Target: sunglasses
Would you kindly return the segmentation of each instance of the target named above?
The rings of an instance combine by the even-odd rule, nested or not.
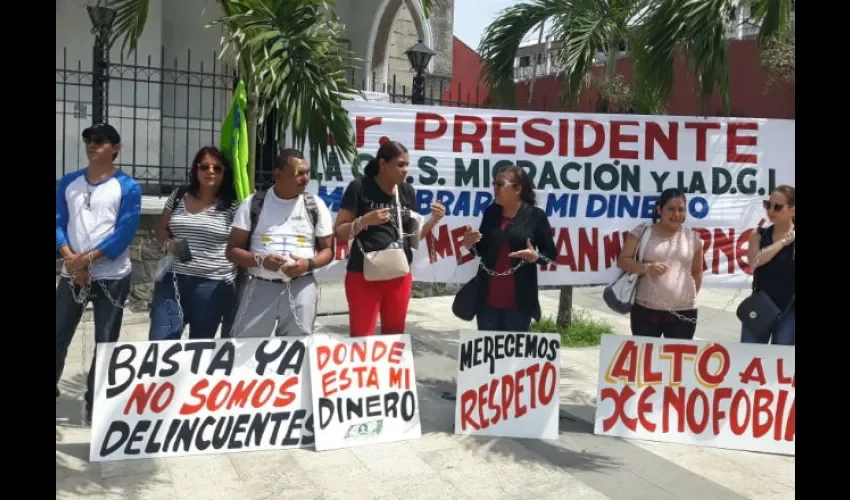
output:
[[[769,200],[765,200],[764,202],[763,200],[763,205],[764,209],[768,211],[772,209],[777,212],[782,210],[787,205],[775,203],[771,203]]]
[[[214,173],[219,173],[219,174],[223,172],[223,168],[221,165],[215,164],[199,164],[198,167],[201,171],[206,172],[212,169]]]
[[[501,188],[508,186],[514,185],[516,184],[512,182],[502,181],[497,181],[492,184],[496,187]]]

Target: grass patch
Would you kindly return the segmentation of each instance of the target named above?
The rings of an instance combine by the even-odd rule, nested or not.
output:
[[[566,328],[562,328],[558,327],[554,318],[550,316],[542,317],[539,322],[532,322],[531,327],[531,331],[542,333],[560,333],[562,347],[587,347],[600,345],[602,335],[613,331],[611,325],[604,321],[593,319],[590,315],[583,311],[574,311],[571,325]]]

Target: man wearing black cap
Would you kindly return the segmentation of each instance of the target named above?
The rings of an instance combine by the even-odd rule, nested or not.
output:
[[[141,190],[139,184],[131,177],[115,168],[114,161],[120,150],[121,141],[118,132],[109,124],[98,124],[84,130],[82,135],[89,163],[87,168],[65,175],[58,183],[56,197],[56,249],[64,262],[56,295],[56,395],[59,396],[58,383],[63,372],[67,350],[82,316],[85,305],[90,299],[94,308],[95,344],[105,342],[117,342],[123,316],[123,307],[129,293],[131,281],[131,265],[128,249],[136,233],[141,212]],[[91,423],[95,362],[93,357],[88,377],[83,416],[83,425]]]

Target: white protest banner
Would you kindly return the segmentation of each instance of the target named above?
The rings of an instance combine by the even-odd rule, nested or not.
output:
[[[402,142],[410,152],[409,180],[416,190],[420,213],[427,215],[431,201],[442,200],[448,212],[431,236],[423,240],[414,258],[414,279],[429,282],[466,282],[473,276],[478,262],[460,244],[467,227],[478,229],[484,209],[492,202],[492,183],[498,170],[513,163],[526,169],[536,187],[537,205],[546,212],[552,225],[557,249],[556,265],[541,266],[540,285],[606,284],[617,276],[616,263],[626,232],[649,219],[661,190],[676,187],[688,190],[686,225],[698,231],[705,245],[705,285],[739,288],[748,284],[751,272],[746,262],[747,239],[757,225],[766,220],[762,202],[774,186],[795,183],[795,121],[775,119],[550,113],[348,101],[344,102],[356,134],[360,173],[385,139]],[[308,189],[319,195],[336,215],[345,189],[354,176],[354,168],[332,155],[321,183],[311,182]],[[345,241],[337,243],[336,261],[316,274],[320,280],[341,280],[349,248]],[[324,171],[325,165],[316,165],[316,171]]]
[[[406,335],[386,335],[364,338],[335,339],[322,335],[314,335],[310,356],[313,407],[316,415],[316,451],[414,439],[421,437],[420,417],[410,336]]]
[[[604,335],[601,344],[595,434],[750,451],[795,455],[795,347],[789,346],[661,339]]]
[[[455,433],[488,436],[558,440],[561,343],[559,334],[467,331],[460,332],[455,417]]]
[[[307,338],[274,338],[270,339],[196,340],[148,342],[123,342],[98,344],[90,461],[105,461],[310,447],[314,440]]]

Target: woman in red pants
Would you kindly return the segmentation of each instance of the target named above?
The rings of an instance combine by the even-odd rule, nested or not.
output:
[[[410,271],[413,250],[410,236],[420,237],[428,234],[445,214],[445,209],[439,202],[432,204],[430,218],[425,224],[418,224],[415,189],[406,180],[410,156],[405,146],[395,141],[388,141],[381,146],[375,158],[368,163],[361,178],[353,180],[345,191],[335,223],[336,239],[349,241],[350,252],[345,281],[345,287],[349,310],[350,333],[352,337],[370,336],[374,334],[377,320],[380,313],[382,334],[401,334],[405,332],[406,315],[412,288],[412,275]],[[404,234],[404,228],[415,227],[414,234]]]

